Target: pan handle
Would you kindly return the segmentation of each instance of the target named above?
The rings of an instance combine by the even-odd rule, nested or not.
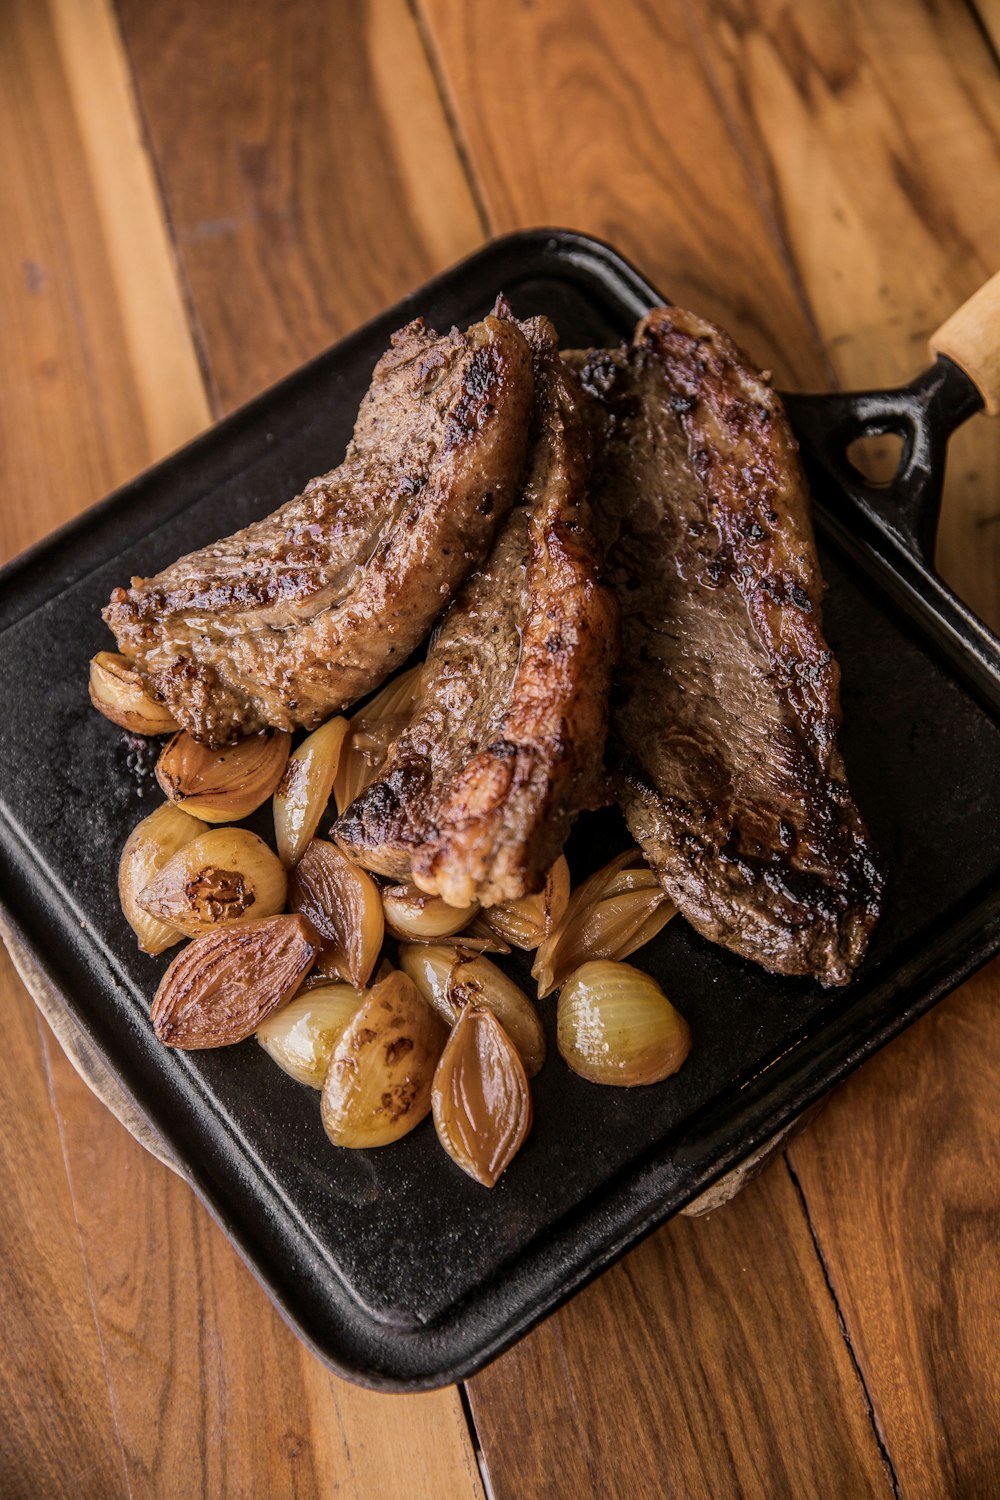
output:
[[[961,369],[976,387],[981,395],[985,412],[990,415],[1000,414],[1000,272],[997,272],[946,320],[931,337],[929,344],[933,356],[944,356]]]

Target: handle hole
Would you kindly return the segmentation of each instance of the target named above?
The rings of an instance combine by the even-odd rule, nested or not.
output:
[[[852,468],[866,483],[874,488],[889,488],[898,475],[904,456],[904,440],[901,434],[894,432],[888,432],[877,435],[866,435],[855,438],[846,448],[846,456]]]

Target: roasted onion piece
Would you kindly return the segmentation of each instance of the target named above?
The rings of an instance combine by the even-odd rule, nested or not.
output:
[[[538,999],[543,998],[561,985],[567,976],[582,964],[595,959],[623,959],[651,940],[676,913],[676,909],[643,859],[641,852],[633,848],[615,858],[585,881],[572,895],[557,927],[539,946],[531,972],[538,982]]]
[[[285,904],[287,880],[283,866],[269,847],[257,835],[238,827],[215,827],[204,832],[173,854],[136,898],[138,906],[154,919],[170,925],[192,938],[222,924],[268,917],[281,912]]]
[[[168,803],[157,808],[134,828],[123,849],[119,864],[118,887],[123,914],[137,936],[140,951],[156,955],[181,941],[184,934],[180,929],[149,914],[139,903],[138,897],[154,880],[173,855],[209,830],[206,824]]]
[[[584,964],[564,983],[558,1000],[557,1031],[559,1052],[572,1070],[593,1083],[634,1086],[659,1082],[677,1071],[687,1056],[691,1045],[690,1029],[652,977],[628,964],[601,960]]]
[[[167,708],[151,696],[138,672],[125,657],[117,653],[98,652],[90,662],[89,689],[92,704],[106,717],[119,726],[134,733],[152,736],[173,733],[177,730],[177,724]]]
[[[440,897],[428,895],[411,882],[407,884],[383,887],[381,892],[386,928],[391,935],[405,942],[432,941],[458,933],[474,918],[478,909],[477,903],[463,909],[450,906]]]
[[[440,945],[401,945],[400,966],[411,978],[424,998],[449,1027],[454,1027],[470,1005],[488,1009],[498,1017],[517,1049],[528,1076],[534,1076],[544,1063],[546,1052],[545,1032],[534,1005],[512,980],[489,960],[455,947]]]
[[[274,822],[279,855],[287,868],[296,865],[314,834],[330,799],[345,739],[351,730],[349,720],[336,716],[310,734],[289,756],[273,799]]]
[[[297,915],[280,915],[257,921],[226,925],[197,938],[174,958],[159,984],[150,1013],[157,1036],[163,1044],[186,1049],[202,1049],[235,1044],[254,1034],[268,1015],[293,996],[312,963],[316,947],[307,922]]]
[[[282,776],[288,756],[292,736],[282,731],[265,731],[219,749],[209,749],[183,730],[174,735],[161,752],[156,769],[157,780],[169,801],[209,823],[234,822],[246,817],[273,795]]]
[[[298,1081],[318,1090],[322,1088],[331,1055],[337,1042],[363,1002],[365,996],[349,985],[325,983],[302,992],[267,1018],[257,1031],[257,1040],[279,1066]]]
[[[520,949],[528,951],[534,950],[552,932],[563,916],[570,898],[570,872],[565,857],[560,855],[549,871],[542,891],[515,901],[505,902],[483,910],[481,915],[483,923],[506,942]]]
[[[465,1172],[486,1187],[492,1188],[525,1140],[532,1122],[532,1102],[526,1074],[517,1048],[493,1012],[473,1005],[464,1009],[449,1038],[435,1074],[432,1098],[433,1115],[439,1140],[451,1159]]]
[[[430,1111],[433,1077],[446,1040],[445,1028],[421,997],[410,979],[398,970],[372,988],[334,1047],[323,1085],[321,1107],[324,1129],[336,1145],[357,1148],[388,1145],[413,1129]]]
[[[322,951],[318,963],[324,973],[338,976],[359,988],[368,982],[383,943],[384,921],[380,893],[372,878],[349,860],[336,845],[314,838],[289,876],[289,906],[307,918],[322,941]]]
[[[334,784],[334,793],[338,812],[342,813],[371,782],[384,762],[389,749],[411,719],[420,689],[422,664],[418,664],[392,680],[351,718],[349,736],[343,748]]]

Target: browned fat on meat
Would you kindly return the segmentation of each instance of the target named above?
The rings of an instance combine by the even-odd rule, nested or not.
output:
[[[546,319],[524,325],[535,352],[536,419],[524,502],[511,512],[486,563],[468,583],[438,628],[429,649],[418,708],[376,780],[339,820],[333,833],[343,847],[367,868],[416,883],[456,906],[515,899],[540,887],[579,810],[603,800],[603,758],[611,668],[618,649],[619,612],[591,531],[586,489],[591,459],[590,403],[560,359],[554,331]]]
[[[214,746],[266,727],[313,727],[378,685],[417,646],[467,575],[485,555],[503,517],[520,492],[532,405],[532,359],[521,330],[499,300],[494,314],[469,329],[438,336],[418,320],[394,335],[390,349],[377,364],[343,463],[265,519],[115,593],[103,614],[124,654],[136,665],[154,696],[168,706],[180,725]]]
[[[650,312],[626,351],[576,356],[586,387],[602,401],[608,426],[592,491],[598,533],[623,604],[623,647],[612,712],[611,758],[614,784],[628,824],[670,895],[699,933],[779,974],[814,976],[825,985],[845,984],[862,957],[878,915],[881,881],[864,824],[849,790],[837,738],[841,718],[838,667],[822,634],[821,580],[798,451],[778,399],[765,379],[722,331],[679,308]]]

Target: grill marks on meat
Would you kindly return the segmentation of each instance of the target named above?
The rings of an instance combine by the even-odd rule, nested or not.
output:
[[[599,801],[611,666],[617,652],[619,622],[616,596],[602,577],[585,498],[591,460],[589,402],[559,358],[554,330],[545,318],[527,326],[535,357],[536,425],[524,502],[510,514],[484,567],[468,583],[438,628],[428,653],[420,705],[378,778],[344,814],[333,831],[340,844],[366,867],[399,878],[407,877],[456,906],[514,899],[539,888],[578,811]]]
[[[418,320],[397,333],[375,370],[344,462],[267,518],[176,562],[155,577],[115,591],[104,615],[122,651],[138,667],[155,696],[167,704],[180,724],[208,744],[221,744],[269,725],[281,728],[312,727],[372,689],[418,645],[457,588],[488,550],[500,520],[520,493],[532,401],[532,360],[524,335],[499,301],[494,314],[468,330],[438,337]]]
[[[839,670],[822,635],[820,577],[796,446],[776,395],[725,334],[690,314],[671,308],[654,311],[639,326],[632,348],[619,354],[596,353],[584,360],[583,380],[604,404],[609,428],[593,490],[598,532],[623,602],[623,652],[612,719],[613,778],[627,822],[670,895],[701,934],[781,974],[814,975],[825,984],[845,984],[862,956],[878,913],[881,883],[835,740],[840,722]]]

